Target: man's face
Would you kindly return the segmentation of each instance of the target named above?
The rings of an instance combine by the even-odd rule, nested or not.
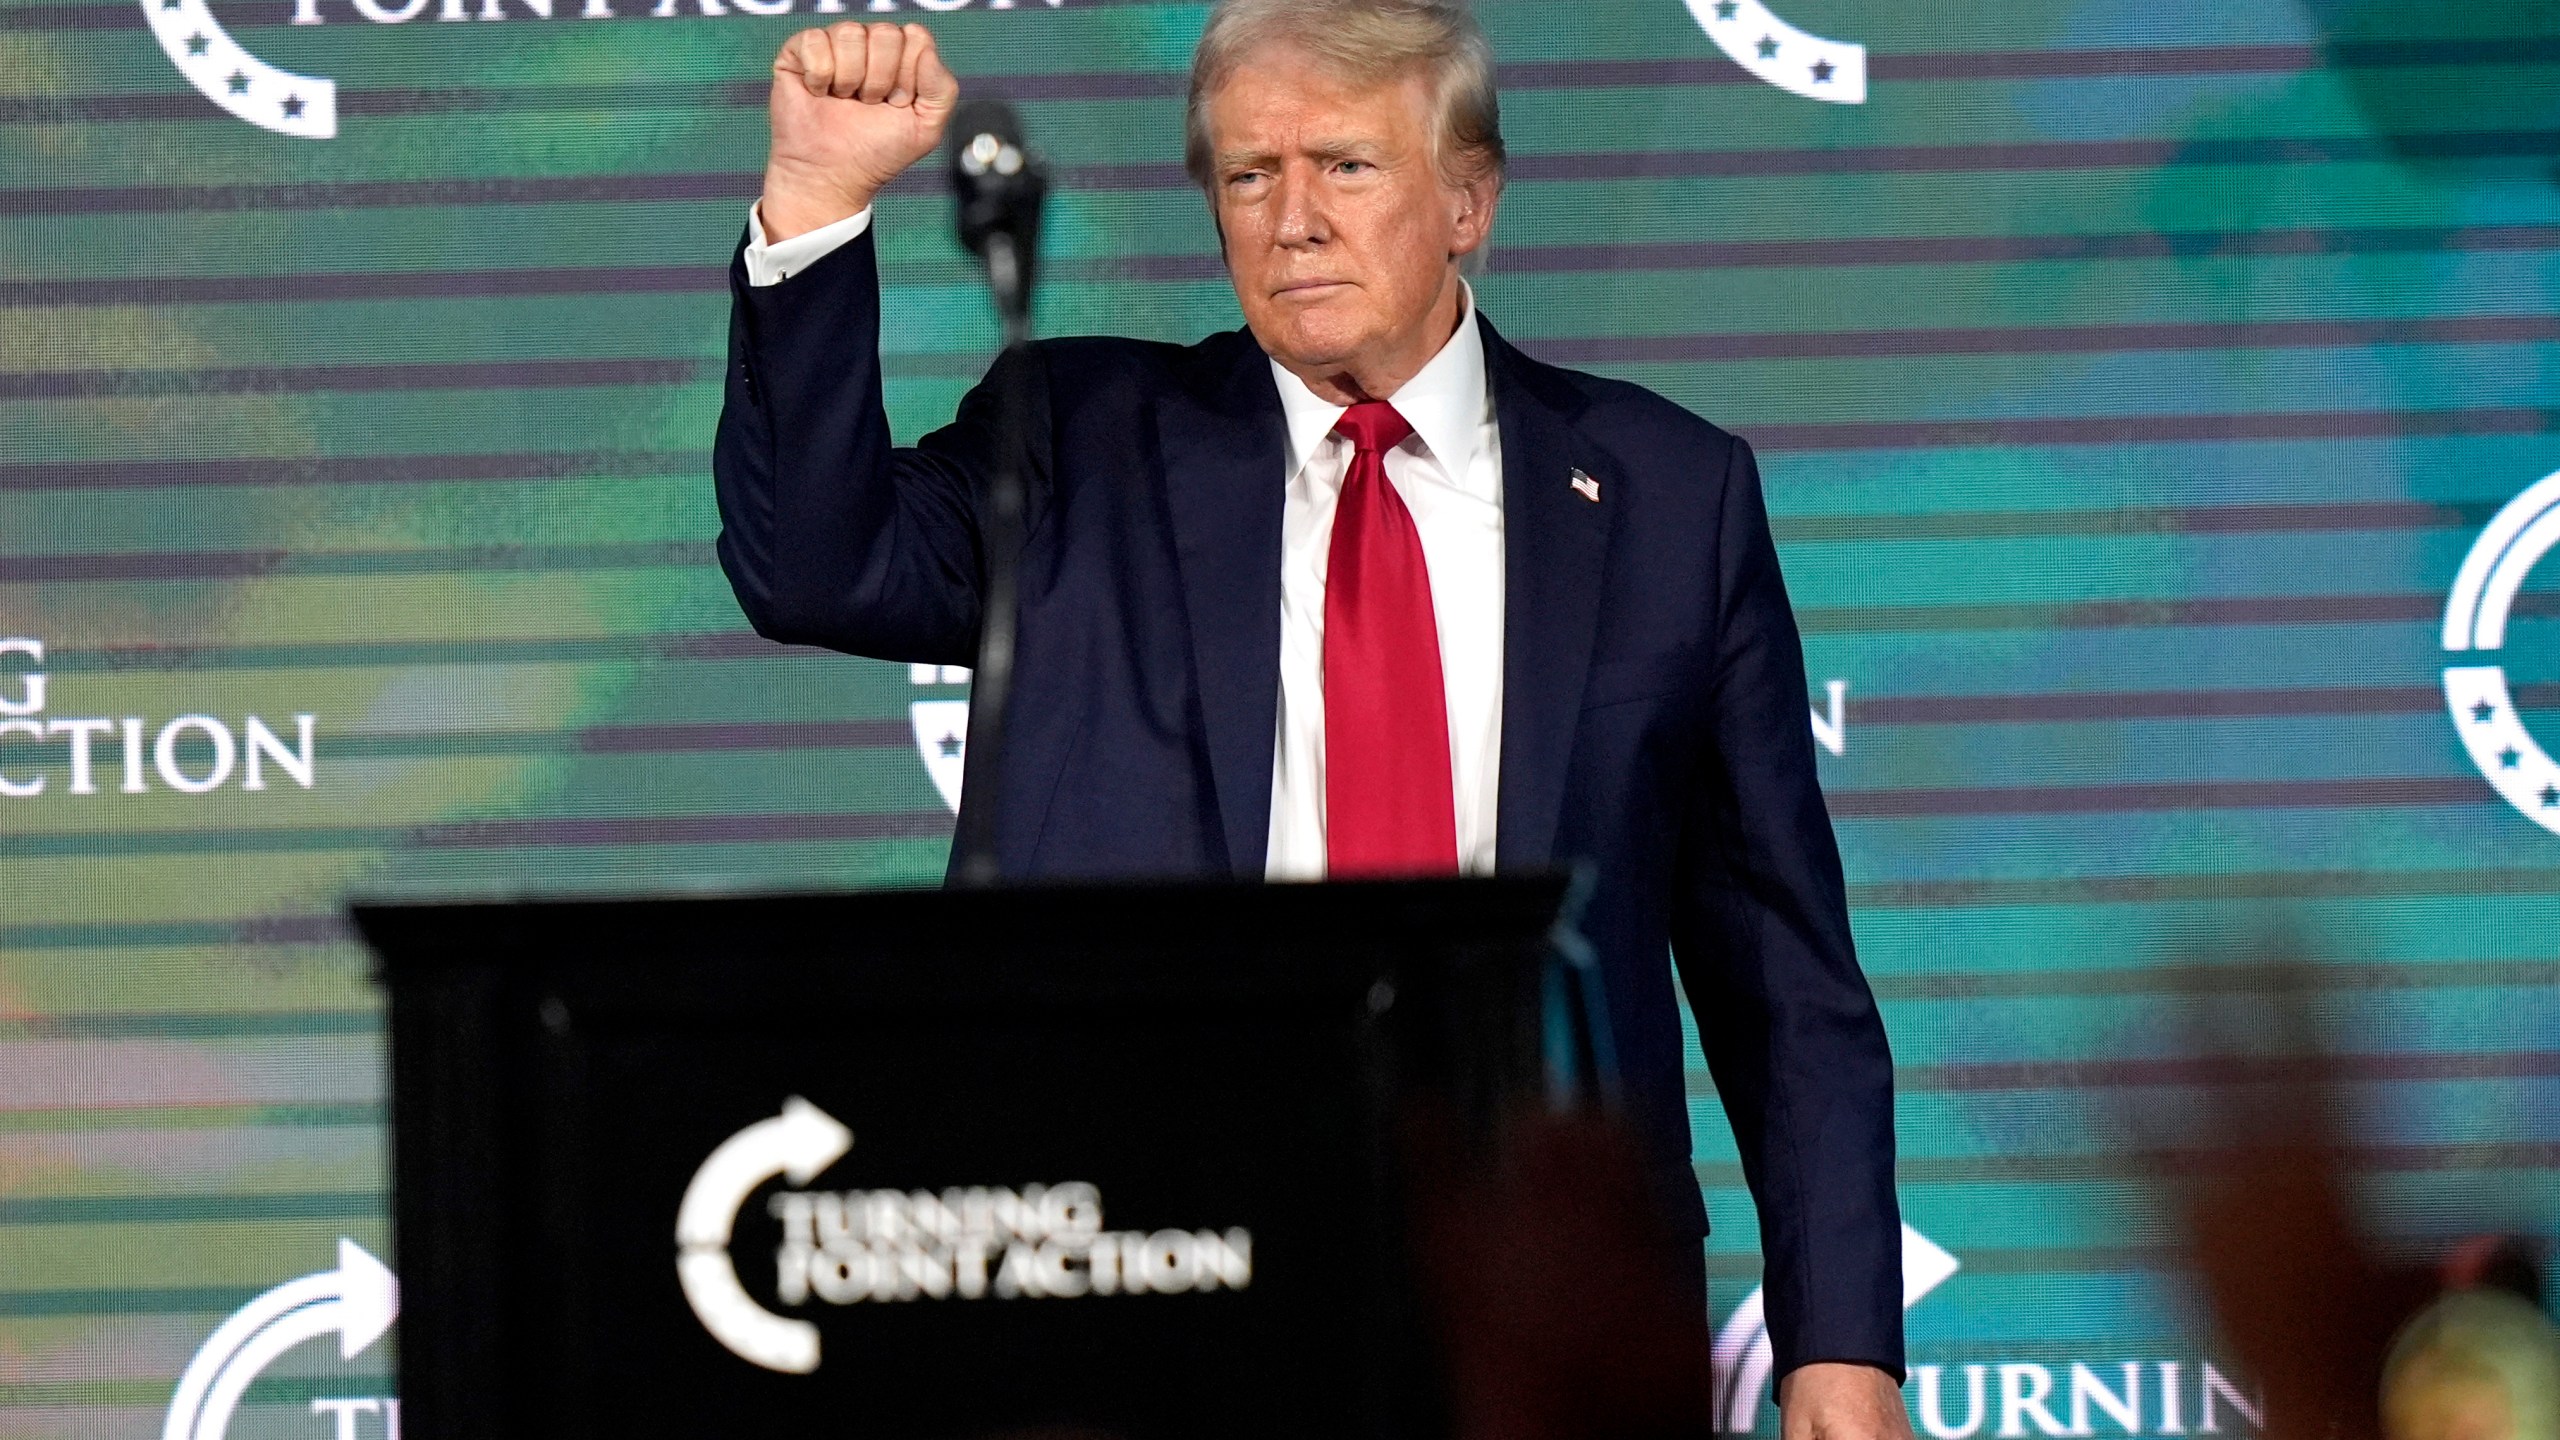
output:
[[[1364,385],[1403,383],[1444,344],[1457,314],[1455,257],[1479,248],[1490,225],[1496,188],[1490,180],[1470,189],[1446,185],[1434,157],[1435,118],[1427,84],[1419,73],[1370,86],[1346,80],[1295,47],[1273,46],[1253,53],[1207,101],[1205,116],[1213,161],[1212,201],[1223,235],[1227,263],[1249,327],[1264,349],[1299,375],[1344,374]]]

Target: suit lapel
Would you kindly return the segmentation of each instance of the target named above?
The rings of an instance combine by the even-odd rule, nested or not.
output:
[[[1230,869],[1241,878],[1259,877],[1265,869],[1279,685],[1285,448],[1285,419],[1266,357],[1239,333],[1231,364],[1208,366],[1199,390],[1169,390],[1157,403],[1157,430],[1214,788]]]
[[[1504,868],[1535,868],[1553,863],[1567,770],[1595,638],[1603,572],[1614,506],[1585,499],[1571,484],[1579,442],[1570,422],[1575,397],[1546,383],[1529,360],[1503,340],[1485,321],[1486,352],[1502,444],[1505,551],[1504,684],[1497,834],[1498,863]]]

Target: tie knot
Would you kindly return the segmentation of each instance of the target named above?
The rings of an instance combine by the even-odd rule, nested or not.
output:
[[[1359,453],[1382,453],[1395,447],[1415,432],[1412,426],[1390,403],[1383,401],[1368,401],[1352,405],[1339,420],[1333,431],[1349,440]]]

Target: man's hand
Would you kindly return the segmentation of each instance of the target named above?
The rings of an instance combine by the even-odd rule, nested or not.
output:
[[[931,34],[920,24],[844,22],[798,32],[787,41],[775,60],[770,102],[771,146],[759,214],[768,241],[786,239],[854,215],[871,204],[875,194],[909,166],[934,152],[958,100],[958,82],[939,57]]]
[[[1819,1362],[1804,1365],[1788,1373],[1780,1382],[1781,1440],[1914,1440],[1899,1389],[1886,1371],[1863,1364]]]

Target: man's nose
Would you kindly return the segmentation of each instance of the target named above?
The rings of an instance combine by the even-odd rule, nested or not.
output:
[[[1275,239],[1278,244],[1291,247],[1324,244],[1329,238],[1329,227],[1312,177],[1295,173],[1284,173],[1279,180],[1278,210]]]

